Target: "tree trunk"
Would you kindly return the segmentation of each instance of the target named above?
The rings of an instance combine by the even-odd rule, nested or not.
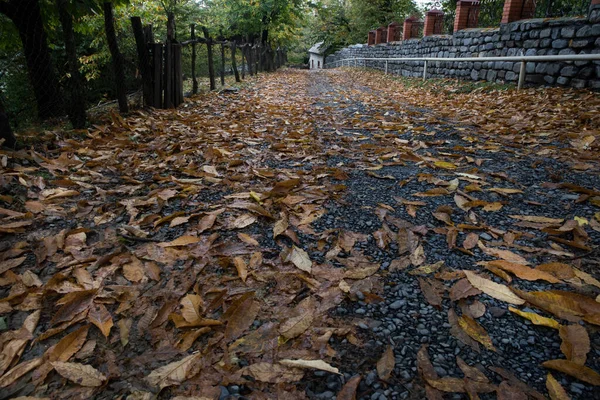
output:
[[[67,8],[68,4],[68,0],[56,0],[58,10],[64,38],[67,62],[70,75],[68,86],[70,94],[70,102],[68,106],[68,115],[74,129],[83,129],[86,125],[86,101],[83,82],[79,69],[73,26],[73,19]]]
[[[243,44],[240,49],[241,53],[241,78],[244,79],[245,79],[246,69],[245,55],[246,49],[246,44]]]
[[[145,37],[143,25],[140,17],[135,16],[130,18],[135,39],[138,58],[138,67],[142,76],[142,86],[144,102],[144,106],[156,106],[153,102],[152,85],[152,79],[150,57],[148,49],[148,42]]]
[[[16,144],[16,139],[12,131],[7,114],[6,113],[1,98],[0,101],[0,140],[5,139],[2,145],[11,148],[15,148]]]
[[[234,73],[236,82],[241,82],[240,77],[237,66],[236,57],[236,42],[232,41],[230,44],[232,69]]]
[[[222,42],[220,46],[221,53],[221,57],[220,74],[221,86],[225,86],[225,46]],[[222,38],[221,41],[223,40]]]
[[[22,42],[30,80],[36,100],[39,118],[43,120],[62,115],[62,98],[47,42],[47,36],[44,29],[40,6],[38,0],[12,0],[8,2],[0,2],[0,11],[13,21],[17,28]]]
[[[104,16],[105,30],[109,49],[111,54],[114,72],[116,93],[120,112],[125,114],[129,111],[128,107],[125,84],[125,78],[122,55],[119,50],[114,24],[113,10],[111,2],[104,2],[103,6],[104,10]]]
[[[216,86],[215,82],[215,78],[214,65],[212,47],[212,40],[206,27],[202,27],[203,32],[206,39],[207,50],[208,54],[208,66],[210,82],[210,91],[215,90]]]
[[[192,44],[192,58],[191,62],[193,87],[192,91],[194,95],[198,93],[198,81],[196,75],[196,43],[195,24],[191,24],[190,29],[191,27],[191,38],[194,42]]]

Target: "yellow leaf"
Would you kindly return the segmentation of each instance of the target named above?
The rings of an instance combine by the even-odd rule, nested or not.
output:
[[[526,302],[513,293],[507,286],[496,283],[467,270],[463,270],[471,285],[492,297],[512,304],[520,305]]]
[[[436,167],[446,169],[453,170],[457,168],[458,167],[454,164],[450,162],[441,161],[437,161],[433,163]]]
[[[517,309],[513,307],[509,306],[508,310],[531,321],[535,325],[539,325],[548,327],[556,329],[559,329],[561,325],[555,320],[551,318],[544,317],[538,314],[531,312],[525,312]]]

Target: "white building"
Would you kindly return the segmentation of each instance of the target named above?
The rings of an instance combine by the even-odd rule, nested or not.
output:
[[[324,54],[327,47],[323,46],[324,42],[318,42],[312,46],[309,50],[309,67],[312,71],[312,69],[322,69],[324,64]]]

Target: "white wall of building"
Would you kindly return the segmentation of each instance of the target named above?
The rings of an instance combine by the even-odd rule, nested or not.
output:
[[[315,53],[310,53],[309,64],[309,68],[312,69],[322,69],[323,67],[324,59],[323,55],[313,54]]]

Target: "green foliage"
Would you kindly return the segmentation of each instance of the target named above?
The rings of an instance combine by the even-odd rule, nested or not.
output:
[[[346,45],[365,42],[369,31],[383,25],[387,25],[394,21],[402,23],[404,19],[412,15],[420,15],[421,13],[413,0],[319,0],[315,3],[311,3],[311,11],[303,31],[303,44],[306,50],[316,42],[324,41],[328,48],[328,52],[332,52]]]

